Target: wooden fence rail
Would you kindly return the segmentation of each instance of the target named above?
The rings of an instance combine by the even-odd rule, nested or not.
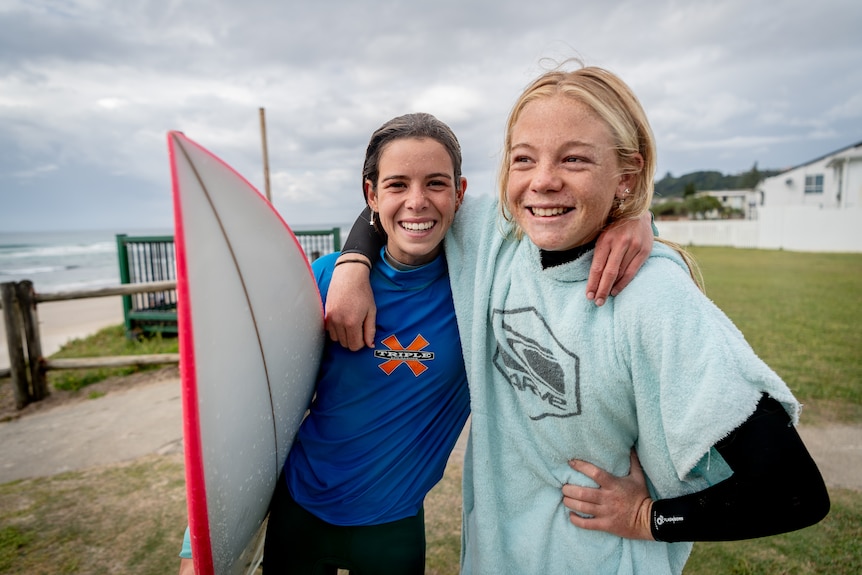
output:
[[[0,377],[11,377],[17,409],[21,409],[28,404],[45,398],[49,393],[45,374],[49,370],[168,364],[179,363],[179,354],[165,354],[46,360],[42,354],[37,311],[37,303],[163,291],[176,288],[176,281],[167,281],[127,284],[95,289],[38,294],[34,291],[32,281],[0,283],[0,308],[2,308],[10,365],[9,369],[0,369]]]

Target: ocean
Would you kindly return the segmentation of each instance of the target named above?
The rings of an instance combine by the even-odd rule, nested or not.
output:
[[[36,293],[53,293],[62,291],[98,288],[119,285],[119,265],[116,242],[116,233],[124,233],[130,236],[173,236],[173,229],[151,229],[116,232],[110,231],[33,232],[8,233],[0,231],[0,283],[27,280],[33,281]],[[336,225],[341,228],[341,241],[345,241],[350,225]],[[325,228],[334,226],[296,226],[296,230]]]
[[[33,281],[35,292],[43,293],[103,287],[119,284],[119,269],[115,233],[110,231],[73,231],[69,232],[40,232],[0,233],[0,283],[27,280]],[[135,230],[127,235],[172,235],[172,230]]]

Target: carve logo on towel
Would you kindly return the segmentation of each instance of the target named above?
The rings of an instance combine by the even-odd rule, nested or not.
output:
[[[513,310],[494,310],[492,323],[497,346],[493,360],[496,367],[519,394],[519,400],[525,407],[531,419],[538,420],[548,416],[557,417],[568,417],[581,414],[579,390],[579,357],[568,350],[558,341],[541,315],[533,307]]]
[[[405,349],[395,335],[391,335],[381,341],[389,350],[374,350],[374,357],[387,360],[379,366],[388,376],[401,364],[407,365],[414,375],[418,376],[429,368],[422,362],[433,360],[435,356],[434,352],[422,351],[429,343],[421,334],[416,336],[410,345]]]

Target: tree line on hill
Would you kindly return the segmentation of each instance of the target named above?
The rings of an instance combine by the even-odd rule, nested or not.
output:
[[[660,180],[655,183],[654,203],[652,210],[656,217],[677,217],[722,218],[742,217],[741,211],[723,206],[717,198],[709,196],[698,196],[696,192],[705,191],[732,190],[753,190],[762,179],[781,173],[781,170],[759,170],[756,162],[750,170],[738,174],[726,175],[716,171],[703,171],[693,172],[676,178],[669,172]]]
[[[676,178],[669,172],[660,180],[655,183],[655,195],[660,198],[684,197],[700,191],[754,189],[761,180],[781,173],[781,170],[759,170],[756,162],[750,170],[735,175],[726,175],[716,171],[697,171]]]

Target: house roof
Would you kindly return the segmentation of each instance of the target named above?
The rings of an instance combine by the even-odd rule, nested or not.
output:
[[[832,156],[835,156],[852,149],[862,147],[862,141],[856,143],[823,155],[819,157],[786,169],[776,175],[780,175],[785,173],[823,160]]]

